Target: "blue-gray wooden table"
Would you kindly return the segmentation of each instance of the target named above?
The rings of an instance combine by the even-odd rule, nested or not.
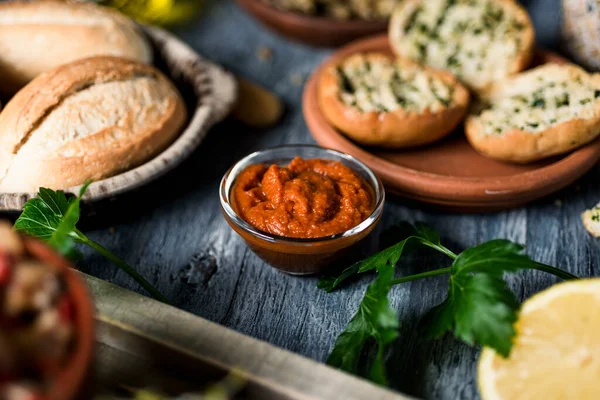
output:
[[[269,130],[252,130],[233,120],[227,120],[213,129],[199,150],[172,173],[139,191],[121,197],[84,221],[84,230],[137,268],[179,307],[213,321],[319,361],[325,361],[335,339],[356,310],[371,276],[357,281],[340,291],[329,295],[315,288],[317,278],[293,277],[277,272],[248,250],[240,238],[228,227],[220,213],[217,191],[220,178],[234,162],[252,151],[286,143],[314,143],[302,118],[301,99],[304,80],[331,51],[297,44],[271,33],[237,8],[231,1],[214,1],[197,21],[174,31],[204,56],[223,65],[235,73],[267,87],[282,97],[287,105],[287,113],[280,124]],[[386,242],[385,229],[401,221],[424,221],[438,230],[446,244],[455,251],[495,238],[506,238],[526,244],[530,255],[542,262],[555,265],[582,276],[599,275],[600,242],[590,237],[580,223],[580,213],[600,199],[596,168],[573,186],[546,199],[524,207],[494,214],[468,215],[431,211],[425,205],[409,204],[395,197],[388,201],[380,225],[362,248],[365,254],[381,248]],[[443,277],[405,284],[393,289],[391,296],[401,322],[399,339],[391,347],[387,361],[392,386],[398,391],[429,399],[478,399],[476,384],[476,362],[479,351],[449,337],[436,341],[424,340],[417,323],[427,310],[442,300],[448,283]],[[526,1],[538,31],[538,42],[547,47],[557,47],[559,12],[558,0]],[[129,277],[92,252],[86,252],[82,265],[86,272],[133,290],[143,292]],[[510,284],[520,298],[524,299],[556,282],[556,278],[540,273],[526,272],[509,277]],[[401,263],[402,273],[421,271],[447,261],[423,251]],[[272,59],[265,59],[262,49],[272,49]]]

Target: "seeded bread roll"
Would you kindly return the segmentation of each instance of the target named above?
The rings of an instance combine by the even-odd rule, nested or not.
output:
[[[474,148],[486,156],[500,160],[524,163],[567,152],[591,141],[600,134],[600,74],[591,75],[575,65],[561,65],[550,63],[536,68],[496,84],[481,94],[466,122],[465,130],[467,137]]]
[[[405,0],[398,5],[394,12],[389,25],[389,38],[393,49],[397,54],[434,67],[451,71],[464,83],[472,89],[479,90],[500,79],[523,70],[529,65],[533,55],[535,38],[532,24],[526,11],[513,0]]]
[[[390,56],[378,53],[354,54],[334,64],[327,66],[320,78],[318,94],[320,108],[330,123],[354,140],[362,144],[392,148],[401,148],[420,145],[436,141],[451,132],[460,122],[464,116],[469,102],[469,93],[450,73],[427,68],[405,59],[395,59]]]
[[[152,66],[113,57],[94,57],[73,62],[37,77],[14,96],[0,115],[0,192],[34,192],[40,187],[62,189],[82,184],[88,179],[99,180],[136,166],[153,157],[174,140],[186,120],[185,106],[179,93],[169,80]]]
[[[123,57],[150,64],[152,57],[151,47],[136,24],[121,14],[111,9],[91,4],[61,2],[57,1],[37,1],[33,2],[17,1],[0,3],[0,75],[2,79],[1,92],[8,94],[14,93],[19,89],[42,72],[51,70],[58,66],[75,60],[98,55],[107,55]]]

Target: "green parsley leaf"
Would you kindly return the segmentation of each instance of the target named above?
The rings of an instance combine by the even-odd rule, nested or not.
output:
[[[80,217],[80,200],[91,182],[88,182],[82,186],[79,197],[72,197],[68,203],[68,208],[63,213],[64,207],[64,203],[62,203],[62,198],[66,199],[63,192],[57,196],[47,198],[46,202],[52,200],[56,197],[58,202],[50,203],[56,206],[55,210],[57,210],[63,214],[63,218],[58,225],[52,236],[48,241],[49,245],[55,248],[64,255],[73,257],[77,254],[75,248],[75,239],[78,234],[73,234],[76,230],[76,225]],[[52,205],[48,206],[52,209]]]
[[[448,330],[453,330],[455,336],[469,344],[478,343],[493,348],[503,355],[508,357],[515,332],[512,324],[516,321],[519,305],[514,295],[508,288],[503,278],[504,272],[512,272],[522,269],[537,269],[539,264],[528,257],[524,251],[524,246],[505,240],[493,240],[466,250],[458,256],[451,267],[449,291],[447,299],[431,311],[427,318],[429,322],[428,333],[434,337],[439,337]]]
[[[76,228],[80,215],[80,200],[91,182],[87,182],[81,189],[78,197],[72,197],[69,201],[63,191],[56,191],[45,188],[39,188],[38,197],[31,199],[24,205],[22,213],[15,223],[14,229],[47,242],[51,246],[64,255],[72,258],[77,255],[75,244],[84,244],[91,247],[97,251],[127,273],[156,299],[168,303],[166,298],[133,268],[99,244],[88,238]]]
[[[401,257],[407,244],[411,242],[434,248],[446,254],[454,254],[440,244],[440,239],[439,235],[435,230],[423,223],[416,223],[414,227],[411,235],[398,243],[365,259],[355,263],[346,269],[337,277],[324,277],[319,280],[317,287],[327,292],[331,292],[348,279],[353,276],[373,270],[378,270],[387,265],[395,266]]]
[[[70,258],[77,258],[78,253],[75,249],[75,245],[78,235],[74,232],[76,223],[78,222],[80,213],[79,206],[80,201],[79,197],[73,197],[68,201],[63,191],[55,191],[45,188],[41,188],[38,193],[38,197],[30,200],[25,205],[22,214],[15,223],[14,227],[16,230],[41,239],[45,241],[62,254]],[[89,185],[89,181],[80,190],[81,197]]]
[[[62,218],[62,214],[56,214],[46,202],[39,198],[30,199],[24,206],[22,214],[15,223],[14,229],[43,240],[49,240],[60,223]]]
[[[64,215],[67,211],[69,207],[69,203],[64,192],[59,190],[60,191],[54,191],[50,189],[44,188],[40,188],[38,194],[38,198],[46,204],[51,210],[53,212],[58,215]],[[85,184],[80,191],[80,195],[85,192],[89,184]]]
[[[368,374],[370,380],[383,385],[387,384],[383,359],[386,346],[397,338],[399,325],[396,313],[389,303],[388,295],[393,282],[394,268],[391,264],[387,264],[379,269],[378,278],[368,287],[362,302],[357,312],[348,324],[343,333],[339,336],[327,361],[328,364],[348,372],[357,373],[359,366],[359,360],[366,342],[374,338],[378,347],[377,353]]]
[[[505,240],[493,240],[463,251],[459,256],[440,244],[439,234],[425,224],[416,224],[413,235],[373,256],[348,268],[337,278],[320,282],[322,288],[333,288],[348,277],[367,270],[376,269],[380,275],[368,289],[360,308],[338,339],[328,362],[339,368],[356,373],[358,361],[366,341],[373,338],[378,344],[378,352],[369,374],[372,381],[385,383],[385,372],[383,357],[385,346],[393,341],[397,335],[397,321],[392,321],[393,310],[389,309],[388,293],[391,286],[440,275],[451,274],[447,299],[431,310],[425,318],[428,335],[436,338],[450,330],[458,338],[471,345],[477,343],[491,347],[506,356],[510,353],[515,332],[513,325],[517,318],[519,305],[514,295],[507,286],[503,278],[504,272],[514,272],[524,269],[533,269],[549,273],[566,280],[579,278],[567,272],[532,260],[526,255],[524,246]],[[393,279],[393,269],[402,254],[405,245],[411,240],[439,251],[454,260],[452,266]]]

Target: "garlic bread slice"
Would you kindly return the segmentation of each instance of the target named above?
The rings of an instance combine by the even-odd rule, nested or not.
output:
[[[487,156],[499,160],[524,163],[567,152],[594,140],[600,133],[600,74],[591,74],[572,64],[561,65],[549,63],[497,83],[482,93],[474,105],[466,121],[465,130],[468,139],[475,149]]]
[[[380,53],[359,53],[328,65],[321,74],[318,91],[319,107],[330,123],[355,141],[362,144],[392,148],[400,148],[420,145],[436,141],[451,132],[460,122],[466,113],[470,97],[467,89],[459,83],[452,74],[425,67],[406,59],[399,59]]]
[[[533,55],[535,36],[531,21],[525,9],[512,0],[406,0],[399,3],[394,12],[389,25],[389,38],[391,46],[396,54],[439,69],[449,70],[471,89],[480,90],[495,81],[523,70],[529,65]]]

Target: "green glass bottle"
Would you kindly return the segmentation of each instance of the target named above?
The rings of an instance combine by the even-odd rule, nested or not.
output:
[[[99,4],[105,5],[116,9],[133,18],[142,23],[157,25],[174,25],[184,23],[190,20],[199,13],[203,4],[203,0],[100,0]]]

